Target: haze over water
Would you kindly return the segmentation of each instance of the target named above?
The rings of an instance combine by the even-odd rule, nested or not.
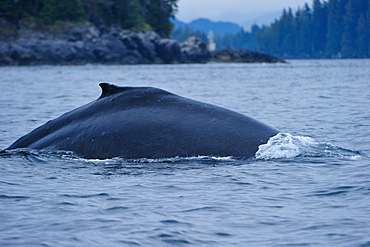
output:
[[[85,160],[64,152],[58,153],[31,151],[0,152],[0,246],[171,246],[175,245],[214,246],[285,246],[289,245],[328,246],[370,246],[370,158],[370,111],[368,107],[370,99],[370,60],[293,60],[286,64],[208,64],[109,66],[101,65],[65,66],[0,67],[2,95],[0,99],[0,149],[4,149],[19,137],[51,119],[98,98],[100,94],[98,83],[104,81],[123,86],[155,86],[183,96],[228,108],[240,112],[279,129],[282,133],[263,146],[255,159],[242,161],[229,158],[201,157],[154,160]]]

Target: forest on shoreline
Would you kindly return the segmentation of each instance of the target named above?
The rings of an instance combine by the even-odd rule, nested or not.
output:
[[[312,7],[307,3],[301,8],[294,12],[291,8],[283,10],[281,17],[273,22],[271,25],[263,26],[253,25],[250,32],[242,29],[236,34],[228,34],[214,37],[218,48],[229,46],[236,48],[240,48],[259,51],[283,58],[370,58],[370,0],[312,0]],[[177,29],[172,31],[172,37],[179,40],[186,38],[187,36],[196,35],[206,41],[207,34],[184,28],[186,29]]]
[[[2,0],[0,3],[0,18],[6,19],[4,20],[17,28],[24,26],[29,26],[41,28],[59,25],[63,21],[74,22],[80,22],[87,21],[92,23],[96,26],[101,29],[115,25],[120,28],[136,31],[140,31],[149,30],[154,31],[163,37],[168,37],[174,25],[169,21],[174,15],[177,9],[177,0],[65,0],[61,1],[55,0]]]
[[[312,6],[306,4],[294,12],[291,8],[284,9],[280,18],[275,20],[272,24],[265,26],[254,25],[249,32],[241,29],[238,34],[228,34],[214,37],[218,49],[228,46],[238,49],[244,49],[266,53],[285,59],[290,58],[370,58],[370,0],[312,0]],[[0,36],[6,34],[9,30],[30,29],[46,29],[51,27],[56,28],[64,22],[70,22],[74,23],[91,22],[103,32],[114,26],[124,29],[135,31],[153,31],[165,38],[170,37],[180,42],[194,35],[199,37],[207,43],[207,34],[188,29],[181,29],[173,30],[172,18],[174,18],[178,8],[177,4],[178,0],[65,0],[61,1],[53,0],[1,0],[0,5]]]
[[[177,0],[26,0],[2,0],[0,4],[0,66],[56,64],[65,65],[93,63],[106,64],[162,64],[185,63],[205,63],[210,61],[225,62],[254,63],[260,62],[268,63],[285,62],[277,58],[263,53],[244,50],[224,49],[212,53],[208,51],[206,44],[196,37],[191,37],[182,43],[168,38],[173,27],[171,20],[177,9]]]

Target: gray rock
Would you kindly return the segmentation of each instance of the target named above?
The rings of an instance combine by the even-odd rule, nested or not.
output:
[[[131,35],[132,34],[126,34],[128,35],[123,35],[120,39],[126,46],[127,48],[132,50],[136,50],[138,49],[138,45],[137,44]]]
[[[215,62],[236,63],[275,63],[280,62],[284,63],[285,61],[279,59],[273,56],[259,52],[255,51],[252,51],[244,49],[237,49],[230,47],[225,47],[221,49],[211,53],[211,61]]]
[[[33,62],[35,61],[36,57],[35,52],[31,49],[30,48],[21,46],[17,44],[12,44],[14,45],[11,45],[8,53],[11,59],[14,64],[15,65],[25,65],[34,64]],[[10,64],[11,65],[13,65],[13,64]]]
[[[65,34],[69,35],[67,36],[67,40],[72,42],[81,41],[93,41],[99,38],[100,36],[100,32],[95,26],[83,24],[80,24]]]
[[[156,52],[161,59],[162,59],[163,63],[169,64],[172,63],[181,63],[182,61],[182,55],[181,48],[179,44],[179,43],[174,40],[170,39],[161,39],[156,42]]]
[[[180,44],[176,40],[162,38],[154,32],[133,32],[115,27],[99,29],[90,23],[75,24],[71,23],[65,23],[58,29],[52,29],[41,31],[20,29],[16,35],[3,35],[0,39],[0,65],[26,65],[49,64],[84,64],[88,63],[117,64],[186,63],[205,63],[209,61],[230,62],[261,62],[276,61],[279,59],[272,57],[266,57],[266,54],[244,50],[236,50],[232,48],[223,49],[211,55],[208,51],[206,44],[202,42],[199,38],[193,37]]]
[[[201,39],[194,36],[192,37],[191,37],[180,45],[183,59],[183,62],[188,63],[204,63],[208,62],[210,57],[210,53],[208,52],[206,44],[200,40]]]
[[[132,37],[133,41],[137,44],[137,49],[140,53],[148,62],[143,62],[146,63],[150,63],[154,62],[156,53],[155,52],[155,45],[149,38],[151,37],[143,33],[134,33]]]
[[[10,47],[9,44],[3,41],[0,41],[0,65],[11,65],[13,62],[13,60],[10,55],[10,50],[9,52]]]

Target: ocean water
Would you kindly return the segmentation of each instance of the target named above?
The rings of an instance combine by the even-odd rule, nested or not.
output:
[[[370,60],[292,60],[287,64],[212,64],[112,66],[100,65],[64,66],[0,67],[0,149],[4,149],[21,136],[49,120],[100,97],[99,82],[108,82],[123,86],[152,86],[161,88],[183,96],[232,109],[257,119],[280,130],[280,134],[261,146],[255,158],[248,160],[236,160],[231,157],[203,157],[126,160],[120,159],[98,160],[85,160],[65,152],[43,152],[32,150],[4,151],[0,153],[0,246],[370,246]]]

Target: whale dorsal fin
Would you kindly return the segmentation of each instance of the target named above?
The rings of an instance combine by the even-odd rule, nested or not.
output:
[[[101,87],[102,91],[102,93],[99,99],[102,98],[107,97],[107,96],[122,92],[126,91],[132,88],[130,87],[120,87],[113,84],[108,83],[104,82],[102,83],[100,83],[99,86]]]

